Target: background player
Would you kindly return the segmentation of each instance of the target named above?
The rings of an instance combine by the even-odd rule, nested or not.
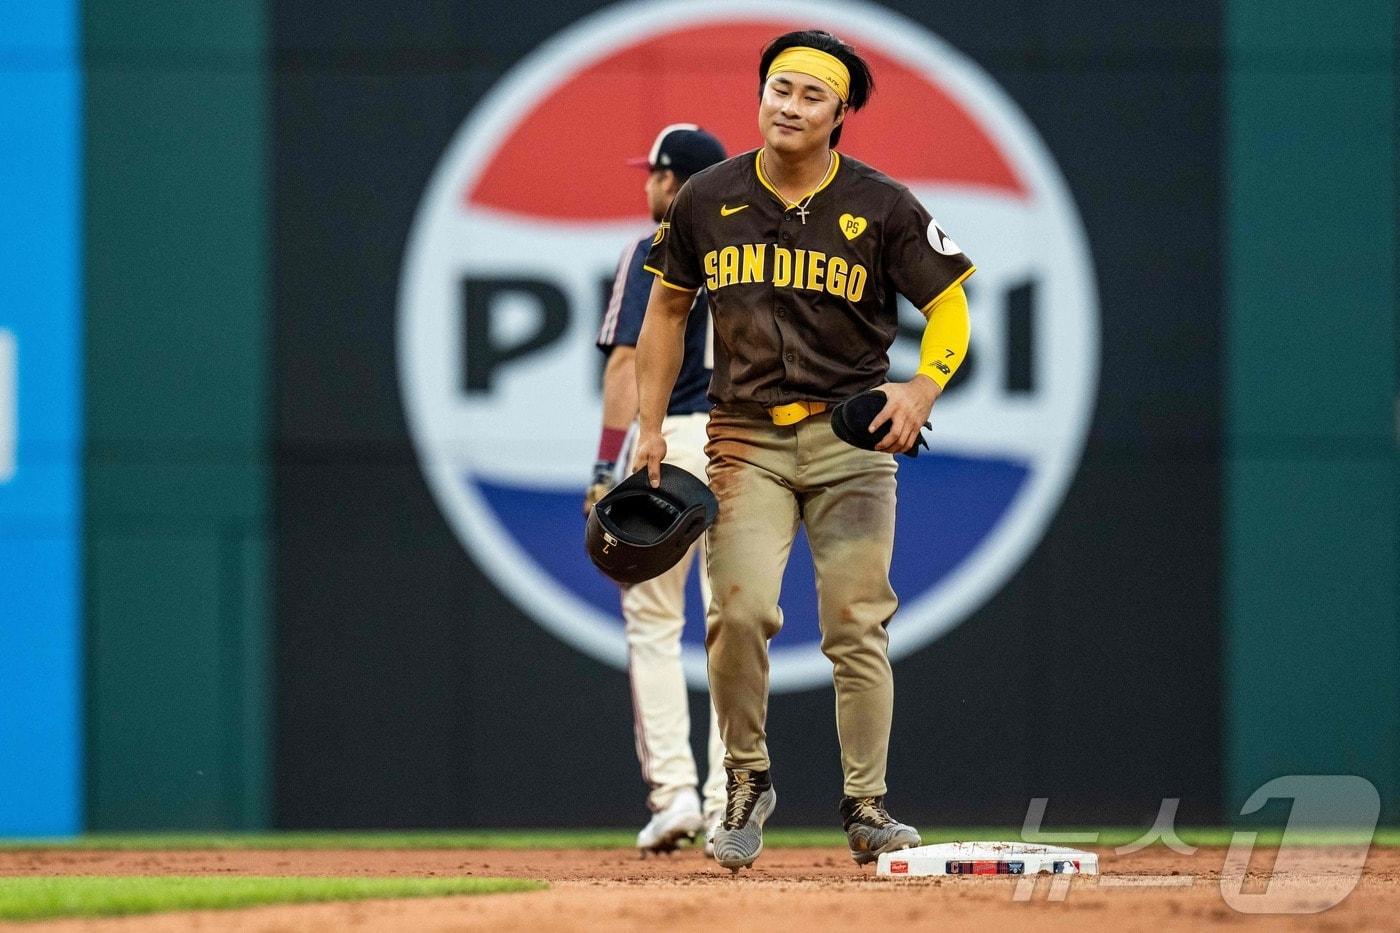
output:
[[[778,599],[787,557],[799,524],[805,524],[815,566],[823,651],[832,662],[845,789],[839,809],[855,861],[872,862],[880,852],[920,844],[916,830],[891,818],[883,804],[893,697],[886,628],[899,602],[888,581],[894,534],[896,467],[891,453],[911,448],[941,389],[965,355],[969,334],[967,303],[960,284],[974,267],[905,187],[834,150],[849,112],[864,105],[872,85],[867,65],[854,50],[826,32],[806,31],[782,35],[765,49],[759,64],[759,125],[765,145],[695,176],[677,195],[650,251],[647,268],[657,275],[638,348],[640,419],[638,457],[655,479],[669,447],[662,428],[666,401],[680,366],[686,318],[695,289],[706,288],[715,328],[714,408],[708,427],[709,480],[721,507],[709,536],[712,600],[707,625],[709,677],[726,747],[728,797],[724,822],[715,837],[715,858],[733,870],[752,864],[762,850],[762,825],[776,804],[765,736],[768,689],[767,643],[783,625]],[[889,430],[874,451],[846,444],[832,433],[830,406],[878,386],[888,400],[869,426]],[[896,293],[902,293],[928,316],[917,375],[907,383],[887,383],[888,351],[897,331]]]
[[[627,640],[637,754],[650,789],[648,804],[655,815],[638,835],[637,846],[641,851],[668,851],[703,827],[712,830],[718,824],[725,800],[722,744],[711,704],[708,776],[704,786],[704,808],[696,791],[697,770],[690,744],[688,697],[680,660],[686,581],[698,552],[702,600],[708,609],[709,595],[703,537],[676,567],[651,581],[623,588],[622,605]],[[654,237],[652,233],[628,247],[621,259],[596,345],[608,354],[603,387],[603,425],[593,477],[584,502],[584,515],[618,480],[617,463],[626,464],[625,438],[638,413],[634,353],[653,279],[642,267]],[[710,376],[708,307],[703,291],[696,294],[684,328],[684,351],[679,374],[667,403],[661,429],[670,446],[666,460],[704,479],[706,463],[704,450]],[[660,223],[681,185],[696,172],[726,158],[719,140],[692,124],[674,124],[660,131],[647,158],[636,162],[650,169],[644,189],[653,221]]]

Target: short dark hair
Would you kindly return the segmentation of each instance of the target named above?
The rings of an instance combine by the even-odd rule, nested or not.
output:
[[[850,73],[850,87],[847,101],[843,105],[852,111],[859,110],[865,105],[874,89],[874,81],[868,64],[852,47],[831,33],[820,30],[801,30],[782,35],[773,40],[763,51],[759,65],[759,96],[761,100],[770,65],[779,54],[789,48],[801,46],[810,47],[834,56],[844,64]],[[831,134],[830,146],[835,147],[839,141],[843,125],[838,125]]]

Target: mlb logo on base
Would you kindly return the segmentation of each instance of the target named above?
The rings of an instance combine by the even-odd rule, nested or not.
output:
[[[1099,873],[1098,857],[1096,853],[1068,848],[1011,841],[948,842],[880,854],[876,874],[883,876],[1016,876],[1046,874],[1067,875]]]

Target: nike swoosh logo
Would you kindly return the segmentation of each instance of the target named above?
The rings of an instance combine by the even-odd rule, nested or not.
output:
[[[743,210],[749,207],[751,205],[746,204],[733,208],[729,208],[722,204],[720,211],[721,215],[726,217]]]

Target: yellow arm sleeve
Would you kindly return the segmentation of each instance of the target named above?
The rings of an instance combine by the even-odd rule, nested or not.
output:
[[[961,284],[954,284],[923,309],[927,322],[921,341],[919,373],[927,376],[942,388],[946,386],[949,380],[965,358],[970,338],[970,318],[966,296]]]

